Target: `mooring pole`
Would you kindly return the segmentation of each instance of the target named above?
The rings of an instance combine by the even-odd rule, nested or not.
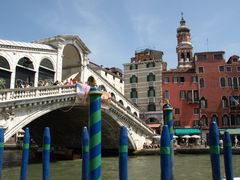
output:
[[[172,113],[173,109],[170,103],[168,102],[170,101],[166,101],[166,104],[163,105],[164,122],[165,125],[169,125],[168,126],[170,141],[170,146],[171,162],[171,180],[174,180],[174,150],[173,135],[174,131],[173,133],[173,128],[172,117],[173,119]]]
[[[21,171],[20,180],[26,180],[27,178],[28,165],[29,157],[29,153],[30,139],[29,128],[25,128],[24,138],[23,143],[22,159],[21,166]]]
[[[101,178],[101,120],[101,95],[102,93],[97,89],[99,88],[92,87],[90,90],[89,94],[90,98],[90,180],[100,180]]]
[[[2,128],[0,128],[0,180],[2,179],[2,174],[3,160],[4,146],[4,129]]]
[[[232,161],[232,145],[231,138],[229,132],[225,131],[224,134],[224,163],[226,179],[229,180],[233,180],[233,176]]]
[[[162,129],[161,141],[160,144],[161,144],[160,148],[161,166],[161,180],[170,180],[171,178],[171,158],[170,143],[170,139],[168,127],[167,125],[164,125]]]
[[[50,140],[51,142],[50,133],[50,129],[47,127],[46,126],[44,130],[43,141],[43,145],[42,149],[43,148],[42,153],[43,163],[42,161],[43,165],[42,163],[43,171],[43,180],[49,180],[50,178]]]
[[[221,180],[220,167],[220,155],[219,138],[219,130],[215,121],[213,121],[210,126],[209,138],[210,152],[211,161],[212,169],[212,176],[213,180]]]
[[[122,126],[121,128],[120,126],[120,131],[119,148],[119,180],[128,180],[128,131],[126,127]]]
[[[88,132],[87,127],[85,127],[83,128],[82,137],[82,180],[88,180],[89,172],[89,136]]]

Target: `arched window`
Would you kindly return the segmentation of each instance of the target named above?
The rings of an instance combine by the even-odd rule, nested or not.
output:
[[[138,116],[136,112],[133,113],[137,118]]]
[[[35,85],[34,84],[35,74],[34,67],[32,62],[29,58],[25,57],[24,57],[19,60],[17,65],[16,68],[15,83],[15,87],[25,87],[28,83],[31,86]]]
[[[54,68],[52,63],[48,58],[47,60],[46,58],[42,60],[40,64],[39,70],[39,74],[38,81],[43,81],[45,80],[49,82],[47,83],[53,84],[54,80],[54,74],[55,76]]]
[[[222,125],[225,126],[230,126],[230,121],[228,116],[226,115],[225,114],[222,118]]]
[[[147,81],[155,81],[155,75],[152,73],[150,73],[147,77]]]
[[[240,88],[240,77],[238,77],[238,84]]]
[[[148,97],[155,97],[155,89],[152,87],[150,87],[148,91]]]
[[[131,108],[128,106],[127,105],[127,110],[131,112]]]
[[[238,89],[238,81],[237,77],[233,77],[233,87],[234,89]]]
[[[200,102],[200,107],[203,108],[207,108],[207,100],[203,97],[201,97]]]
[[[201,120],[201,125],[204,127],[208,126],[208,120],[206,116],[204,115],[203,114],[200,120]]]
[[[224,95],[222,98],[222,108],[227,108],[228,106],[228,100]]]
[[[156,111],[156,107],[155,103],[149,103],[148,106],[148,111]]]
[[[124,105],[122,100],[119,100],[119,102],[123,107]]]
[[[116,97],[114,93],[111,93],[111,97],[112,99],[116,99]]]
[[[147,68],[154,67],[155,67],[155,63],[154,62],[150,62],[148,63],[147,64]]]
[[[232,78],[230,76],[228,79],[228,86],[231,87],[232,87]]]
[[[134,75],[132,75],[132,77],[130,79],[130,83],[137,83],[138,81],[138,77]]]
[[[130,97],[133,98],[138,98],[138,93],[136,89],[134,87],[131,91]]]
[[[0,56],[0,89],[10,88],[10,83],[11,77],[10,66],[7,60],[8,59],[3,58],[5,57]]]
[[[221,87],[225,87],[226,85],[225,78],[223,76],[220,80],[220,83]]]
[[[200,84],[200,88],[204,88],[205,87],[205,83],[203,78],[200,78],[199,82]]]
[[[217,124],[218,126],[219,124],[217,115],[213,115],[211,119],[212,123],[214,120]]]

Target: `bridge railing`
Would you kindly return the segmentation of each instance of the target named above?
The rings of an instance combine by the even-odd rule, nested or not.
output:
[[[149,127],[148,126],[145,122],[141,120],[135,115],[130,111],[127,109],[120,103],[113,98],[111,98],[111,104],[115,106],[114,107],[118,108],[120,111],[126,113],[126,115],[127,115],[138,124],[141,124],[142,126],[143,127],[150,132],[151,132],[152,136],[154,133],[154,131]]]
[[[76,89],[75,85],[65,85],[61,86],[46,86],[36,87],[24,88],[20,88],[8,89],[0,90],[0,104],[1,102],[14,101],[24,99],[31,99],[36,98],[49,96],[53,96],[65,94],[69,94],[76,93]]]

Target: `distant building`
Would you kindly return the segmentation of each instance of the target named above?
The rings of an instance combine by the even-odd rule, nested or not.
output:
[[[162,94],[162,90],[161,86],[162,82],[162,67],[163,59],[162,61],[163,52],[149,49],[144,50],[135,52],[135,56],[131,58],[131,62],[124,64],[124,92],[126,97],[139,107],[141,111],[140,118],[145,122],[151,127],[156,130],[157,133],[160,133],[160,124],[162,124],[162,108],[161,104]]]

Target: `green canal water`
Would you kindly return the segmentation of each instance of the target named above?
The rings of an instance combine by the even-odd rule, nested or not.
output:
[[[179,155],[175,155],[175,180],[206,180],[211,179],[211,168],[210,159],[209,155],[181,155],[177,154]],[[129,158],[129,180],[160,180],[160,156],[133,156]],[[81,179],[81,159],[76,160],[66,161],[56,161],[51,163],[51,180],[77,180]],[[118,180],[118,157],[103,157],[102,160],[102,180]],[[15,180],[20,179],[20,167],[16,166],[10,167],[11,156],[13,160],[17,156],[17,153],[9,156],[9,162],[5,162],[5,166],[3,170],[3,180]],[[42,167],[41,163],[32,163],[29,165],[28,176],[28,180],[42,180]],[[234,155],[233,157],[234,177],[240,177],[240,155]],[[224,174],[223,165],[223,156],[221,156],[222,178]]]

